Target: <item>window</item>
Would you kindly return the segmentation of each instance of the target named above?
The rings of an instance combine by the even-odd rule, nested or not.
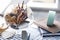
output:
[[[58,8],[58,0],[33,0],[27,3],[27,5],[31,7],[35,7],[42,8],[54,8],[52,9]]]
[[[57,0],[32,0],[36,2],[42,2],[49,3],[53,3]]]

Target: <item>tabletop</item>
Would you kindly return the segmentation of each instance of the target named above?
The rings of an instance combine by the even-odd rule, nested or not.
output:
[[[35,20],[38,19],[43,19],[48,17],[48,12],[50,11],[45,11],[37,10],[33,10],[33,15]],[[43,40],[60,40],[60,35],[59,37],[60,33],[58,36],[51,36],[43,37]],[[60,13],[57,12],[56,15],[55,20],[56,20],[60,21]],[[50,33],[45,30],[41,29],[41,32],[44,33]],[[46,35],[45,34],[45,36],[46,36]]]
[[[21,38],[21,34],[22,30],[26,30],[28,34],[30,34],[29,40],[60,40],[60,36],[51,36],[47,37],[49,36],[43,37],[43,33],[48,33],[48,32],[40,28],[37,28],[37,25],[32,22],[33,23],[27,23],[23,24],[18,28],[20,29],[16,29],[16,33],[13,37],[6,39],[5,39],[2,37],[0,37],[0,40],[23,40]],[[47,12],[46,14],[44,13],[45,14],[44,16],[42,12],[37,12],[35,11],[34,10],[33,15],[35,18],[34,19],[40,18],[39,19],[47,17]],[[57,15],[59,16],[58,13]],[[38,15],[38,16],[37,17],[37,15]],[[40,15],[41,15],[41,16],[40,17]]]

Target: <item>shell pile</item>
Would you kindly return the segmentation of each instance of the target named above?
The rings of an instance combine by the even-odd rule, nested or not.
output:
[[[24,2],[24,0],[21,7],[20,7],[19,3],[18,5],[12,12],[7,14],[5,17],[6,22],[12,24],[19,24],[26,20],[28,18],[27,15],[27,11],[23,8]]]

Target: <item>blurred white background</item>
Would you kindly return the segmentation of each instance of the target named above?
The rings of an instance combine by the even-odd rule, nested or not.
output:
[[[24,1],[25,5],[28,1],[28,0],[0,0],[0,13],[2,13],[2,12],[8,5],[9,4],[13,4],[22,3]],[[14,3],[11,3],[12,2]]]

